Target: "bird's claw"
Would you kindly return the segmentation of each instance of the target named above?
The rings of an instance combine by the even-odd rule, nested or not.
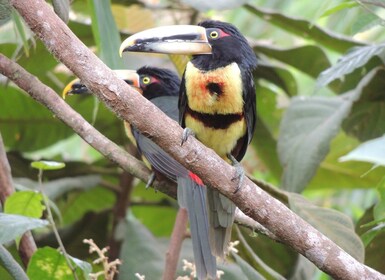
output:
[[[195,137],[195,133],[189,128],[185,128],[183,131],[182,139],[181,144],[181,146],[187,141],[190,136],[191,136]]]
[[[245,174],[244,170],[240,163],[230,154],[227,155],[227,156],[230,160],[233,166],[236,170],[235,172],[235,176],[231,179],[232,182],[237,181],[238,181],[238,183],[234,193],[235,194],[239,191],[243,183]]]
[[[156,176],[154,172],[152,172],[149,178],[149,180],[148,180],[145,188],[147,189],[152,185],[156,178]],[[155,189],[154,187],[155,191],[158,191]]]

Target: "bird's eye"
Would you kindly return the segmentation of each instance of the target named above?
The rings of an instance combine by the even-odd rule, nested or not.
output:
[[[143,84],[147,84],[146,85],[150,83],[151,80],[150,77],[146,77],[148,76],[142,78],[142,80]]]
[[[210,38],[215,39],[219,37],[219,35],[218,31],[211,31],[209,34]]]

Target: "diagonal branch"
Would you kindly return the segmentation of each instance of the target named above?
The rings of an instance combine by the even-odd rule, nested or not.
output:
[[[180,141],[182,134],[182,130],[177,123],[166,117],[161,111],[139,94],[134,94],[133,90],[121,80],[92,53],[87,48],[55,14],[50,6],[43,0],[29,1],[27,6],[24,0],[10,0],[11,4],[20,14],[31,29],[43,42],[54,55],[58,59],[74,72],[105,104],[119,116],[133,125],[142,133],[151,137],[151,139],[182,164],[201,177],[205,184],[213,187],[231,199],[242,211],[274,233],[281,241],[287,244],[310,260],[319,268],[337,279],[385,279],[384,275],[358,262],[329,239],[296,215],[280,202],[270,196],[246,178],[239,192],[233,194],[237,184],[231,180],[235,170],[211,150],[205,147],[195,139],[191,138],[180,148]],[[16,79],[17,73],[10,74]]]

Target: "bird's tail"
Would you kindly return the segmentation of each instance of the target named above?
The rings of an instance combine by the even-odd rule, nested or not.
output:
[[[205,279],[209,277],[216,280],[216,259],[211,252],[209,240],[209,230],[206,203],[206,188],[198,177],[190,172],[188,177],[177,177],[178,189],[178,200],[180,207],[187,209],[190,224],[190,228],[196,269],[198,279]]]
[[[234,203],[226,197],[221,194],[217,191],[211,188],[207,188],[207,199],[209,219],[209,237],[211,249],[214,255],[223,259],[227,251],[229,240],[230,242],[232,225],[234,220],[235,211],[236,207]]]

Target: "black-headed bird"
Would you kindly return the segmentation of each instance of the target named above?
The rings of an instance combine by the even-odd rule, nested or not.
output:
[[[187,65],[181,82],[179,101],[179,119],[181,126],[185,128],[184,140],[191,130],[196,138],[208,147],[212,148],[219,156],[236,166],[236,173],[233,179],[239,179],[236,192],[241,184],[244,173],[239,161],[244,157],[248,145],[253,137],[256,119],[256,97],[252,71],[257,65],[257,59],[252,49],[245,38],[236,27],[228,23],[210,20],[206,20],[198,24],[198,26],[188,25],[165,26],[142,31],[126,39],[120,47],[120,53],[128,51],[141,52],[150,52],[176,54],[193,54],[192,59]],[[210,244],[215,255],[224,258],[230,238],[232,224],[234,219],[235,205],[227,198],[212,188],[208,188],[207,193],[210,228]]]
[[[206,199],[206,189],[199,177],[189,171],[176,161],[151,140],[143,135],[129,124],[125,122],[126,132],[131,132],[139,151],[149,163],[154,172],[158,172],[164,175],[178,184],[178,202],[181,208],[186,208],[188,213],[197,277],[204,280],[207,277],[216,278],[216,260],[211,252],[209,242],[209,229],[207,216]],[[128,70],[114,70],[120,78],[143,94],[143,96],[149,100],[173,120],[178,121],[179,112],[178,109],[178,96],[180,84],[180,79],[175,73],[169,70],[153,67],[142,67],[136,71]],[[67,85],[63,92],[63,96],[70,94],[80,94],[91,93],[87,88],[78,78]]]

